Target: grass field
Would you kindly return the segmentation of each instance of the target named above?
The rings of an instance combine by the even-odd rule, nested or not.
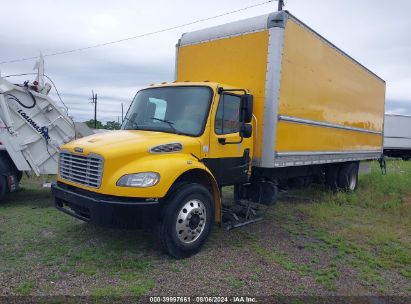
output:
[[[54,209],[49,190],[41,187],[42,183],[51,178],[24,178],[21,190],[0,205],[0,295],[203,295],[351,295],[411,295],[411,162],[388,161],[388,175],[382,176],[377,165],[373,164],[371,173],[361,175],[358,192],[354,194],[328,192],[323,186],[293,190],[283,194],[278,204],[271,208],[263,221],[228,232],[217,227],[213,231],[207,244],[199,254],[189,259],[177,261],[160,252],[155,237],[149,232],[105,229],[81,222]]]

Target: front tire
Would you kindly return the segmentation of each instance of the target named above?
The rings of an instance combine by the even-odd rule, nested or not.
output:
[[[212,197],[209,191],[202,185],[192,183],[183,185],[171,194],[165,203],[159,227],[159,236],[160,242],[164,250],[170,255],[178,259],[185,258],[197,253],[205,243],[211,230],[214,214],[214,206]]]

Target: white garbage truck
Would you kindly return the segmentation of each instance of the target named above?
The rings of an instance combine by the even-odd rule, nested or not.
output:
[[[7,194],[16,190],[24,172],[33,173],[38,176],[42,174],[56,174],[58,166],[58,155],[59,147],[75,138],[75,128],[74,123],[68,115],[67,110],[63,105],[52,100],[48,95],[52,85],[44,82],[44,62],[41,56],[36,65],[38,71],[36,79],[32,82],[27,81],[22,84],[13,84],[4,77],[0,77],[0,201],[4,200]]]

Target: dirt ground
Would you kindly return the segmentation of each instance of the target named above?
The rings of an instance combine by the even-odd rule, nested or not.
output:
[[[402,296],[409,300],[411,295],[410,194],[407,182],[411,181],[411,175],[403,177],[401,171],[411,169],[400,164],[392,177],[381,178],[377,169],[361,177],[362,185],[356,195],[332,193],[320,186],[315,186],[305,190],[292,190],[282,193],[279,202],[268,210],[263,221],[229,231],[215,226],[207,243],[200,253],[188,259],[176,260],[166,255],[160,250],[155,237],[150,231],[135,231],[107,229],[87,224],[63,214],[55,209],[48,189],[41,188],[44,179],[27,179],[23,181],[23,188],[6,202],[0,205],[0,296],[20,295],[27,296],[79,295],[114,296],[127,295],[136,296],[149,295],[153,296],[244,295],[260,296],[277,295],[295,296],[344,295]],[[402,185],[394,189],[391,185],[393,179]],[[392,163],[394,170],[397,163]]]

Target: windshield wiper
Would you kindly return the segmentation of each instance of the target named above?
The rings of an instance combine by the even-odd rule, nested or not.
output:
[[[132,127],[138,129],[139,127],[137,123],[136,122],[131,120],[130,118],[126,117],[123,119],[126,120],[132,124]]]
[[[173,131],[177,134],[181,134],[180,133],[173,125],[174,123],[168,120],[156,118],[157,117],[152,117],[151,119],[158,121],[160,121],[168,124]]]

